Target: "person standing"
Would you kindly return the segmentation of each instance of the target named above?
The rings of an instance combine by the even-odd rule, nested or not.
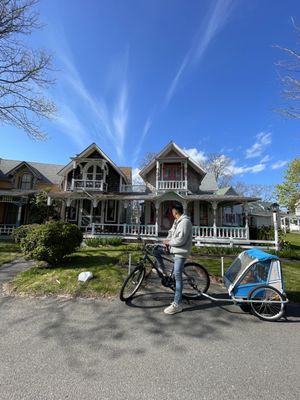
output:
[[[165,245],[170,247],[170,252],[174,257],[174,269],[175,283],[176,283],[174,299],[170,306],[164,309],[164,313],[169,314],[174,314],[182,311],[182,274],[185,262],[191,252],[192,246],[192,224],[189,217],[184,214],[182,205],[178,203],[172,206],[172,214],[174,218],[174,222],[166,240],[162,243]],[[159,252],[156,252],[156,257],[161,268],[164,272],[164,266],[163,261]]]

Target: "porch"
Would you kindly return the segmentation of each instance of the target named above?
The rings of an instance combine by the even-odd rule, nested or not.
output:
[[[154,240],[159,237],[159,231],[157,223],[153,225],[131,224],[126,223],[120,224],[110,224],[92,223],[87,225],[84,229],[86,236],[111,235],[152,238]],[[216,229],[212,226],[193,226],[193,238],[199,240],[199,238],[210,239],[233,239],[248,240],[248,232],[246,228],[218,227]]]

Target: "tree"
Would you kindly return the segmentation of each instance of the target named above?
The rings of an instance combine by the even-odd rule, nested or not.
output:
[[[279,203],[287,208],[291,212],[295,212],[295,205],[298,200],[300,200],[300,158],[296,158],[289,163],[286,172],[285,170],[284,180],[282,184],[277,184],[276,189],[277,199]]]
[[[38,21],[38,15],[34,8],[39,0],[0,0],[0,122],[12,125],[22,129],[32,138],[37,139],[43,139],[46,135],[40,128],[40,123],[42,118],[49,118],[53,116],[55,112],[55,107],[54,103],[43,95],[42,91],[54,82],[48,77],[51,70],[52,56],[41,50],[35,50],[28,47],[21,38],[31,34],[36,29],[41,27]]]
[[[222,154],[212,153],[208,155],[208,156],[203,166],[206,171],[214,173],[217,182],[219,187],[225,187],[231,185],[232,175],[232,160],[228,157]]]
[[[278,48],[287,54],[290,60],[279,61],[276,65],[284,70],[284,75],[279,77],[281,81],[283,88],[283,96],[288,100],[288,104],[276,111],[278,111],[289,118],[293,118],[300,119],[300,78],[299,74],[300,60],[300,53],[295,49],[291,49],[277,45],[273,47]],[[300,44],[300,30],[295,24],[292,18],[292,22],[296,31],[297,39]]]
[[[234,188],[237,193],[242,195],[245,196],[253,197],[257,197],[262,199],[262,201],[270,202],[274,202],[275,200],[275,195],[274,191],[275,189],[274,185],[262,184],[248,184],[244,182],[238,181],[234,184]]]
[[[147,152],[143,157],[140,162],[139,167],[140,171],[141,170],[146,166],[155,158],[157,154],[154,152]]]

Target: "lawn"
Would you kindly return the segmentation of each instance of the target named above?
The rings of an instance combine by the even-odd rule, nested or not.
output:
[[[81,249],[67,258],[63,265],[54,268],[36,267],[17,276],[12,283],[11,288],[12,292],[39,295],[65,295],[87,297],[93,297],[114,296],[118,294],[123,281],[127,274],[127,266],[129,253],[132,254],[132,260],[135,264],[141,253],[137,251],[137,246],[129,245],[122,245],[124,246],[96,248],[85,248]],[[283,268],[286,290],[290,299],[296,301],[300,301],[300,265],[299,261],[287,260],[283,260]],[[220,256],[203,256],[196,254],[192,259],[204,265],[212,276],[221,277],[221,262]],[[83,271],[91,271],[95,278],[86,283],[81,283],[77,280],[78,274]],[[226,270],[233,260],[234,256],[224,256],[224,269]]]
[[[1,241],[0,244],[0,266],[5,263],[7,263],[12,261],[17,257],[22,255],[21,253],[18,245],[12,242],[5,241]]]

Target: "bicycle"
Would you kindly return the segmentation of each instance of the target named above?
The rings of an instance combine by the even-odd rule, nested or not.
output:
[[[165,275],[156,264],[151,257],[155,258],[153,252],[157,245],[145,244],[142,250],[143,256],[134,268],[129,274],[123,284],[120,293],[120,301],[127,301],[131,299],[140,288],[146,275],[146,266],[148,262],[153,269],[155,269],[160,279],[163,286],[175,291],[175,279],[173,274],[174,270],[174,262],[169,258],[162,256],[164,260],[173,264],[171,273]],[[182,296],[187,299],[199,299],[208,289],[210,285],[210,279],[208,273],[204,267],[197,263],[193,262],[186,262],[183,269],[183,289]]]

